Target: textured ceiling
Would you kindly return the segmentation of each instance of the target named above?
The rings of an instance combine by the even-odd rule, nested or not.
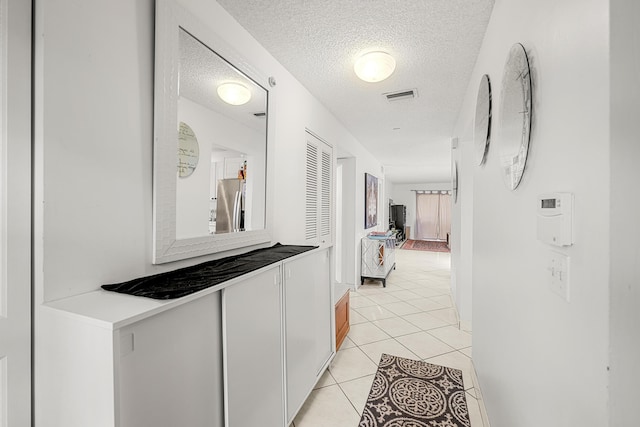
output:
[[[221,5],[344,124],[347,129],[384,165],[386,178],[395,183],[445,182],[450,180],[450,140],[495,0],[273,0],[217,0]],[[398,63],[394,74],[382,83],[368,83],[358,80],[353,71],[354,61],[362,52],[382,50],[393,55]],[[418,98],[388,102],[382,94],[417,88]]]
[[[218,113],[225,117],[264,134],[266,133],[266,120],[262,117],[256,117],[254,113],[264,113],[266,109],[266,98],[267,92],[249,78],[233,67],[205,45],[188,33],[181,29],[179,35],[180,68],[179,73],[179,95]],[[217,87],[221,84],[231,82],[241,84],[250,90],[251,94],[250,101],[244,105],[232,106],[222,101],[217,94]]]

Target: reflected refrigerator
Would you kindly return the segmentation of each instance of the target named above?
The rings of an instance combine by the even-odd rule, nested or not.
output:
[[[244,230],[244,213],[245,181],[238,179],[220,179],[217,183],[217,197],[216,220],[216,234],[234,232],[240,231]]]

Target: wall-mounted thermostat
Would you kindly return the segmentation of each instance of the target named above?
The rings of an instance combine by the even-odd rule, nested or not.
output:
[[[574,199],[572,193],[550,193],[538,196],[537,217],[537,233],[538,239],[545,243],[558,246],[569,246],[573,244],[573,209]]]

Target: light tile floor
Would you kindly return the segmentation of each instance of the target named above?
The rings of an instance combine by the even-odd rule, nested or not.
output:
[[[398,249],[396,253],[396,269],[388,276],[386,289],[379,281],[366,281],[364,285],[350,295],[350,331],[329,368],[324,374],[294,420],[292,427],[357,427],[382,353],[413,359],[417,359],[462,370],[472,427],[484,427],[481,415],[481,402],[477,400],[471,373],[471,330],[460,330],[457,312],[452,302],[450,287],[450,254],[404,250]]]

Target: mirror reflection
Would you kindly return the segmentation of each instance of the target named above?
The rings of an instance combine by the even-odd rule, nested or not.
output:
[[[529,144],[531,124],[531,108],[532,104],[530,71],[527,57],[524,47],[520,44],[515,44],[511,49],[506,63],[502,83],[500,117],[500,158],[503,179],[508,188],[512,190],[516,189],[522,178],[525,168]]]
[[[179,36],[178,119],[179,133],[177,150],[176,193],[176,239],[180,239],[264,229],[265,225],[267,110],[267,91],[189,33],[180,27]]]

